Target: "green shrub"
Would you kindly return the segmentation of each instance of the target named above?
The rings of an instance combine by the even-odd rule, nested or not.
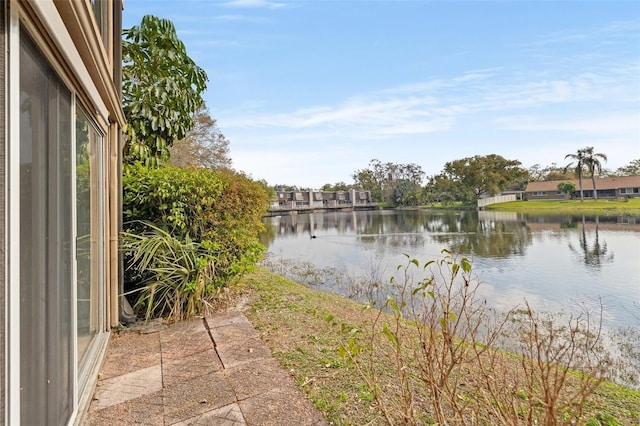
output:
[[[149,230],[141,234],[123,233],[123,248],[129,255],[129,268],[136,276],[140,276],[139,288],[132,291],[139,293],[135,308],[143,310],[146,318],[165,315],[178,319],[186,318],[203,311],[208,297],[216,292],[215,282],[216,268],[214,257],[204,244],[193,241],[187,236],[182,240],[175,238],[166,231],[148,223]]]
[[[143,253],[136,254],[136,250],[148,249],[159,243],[158,238],[173,239],[164,249],[173,254],[181,244],[185,250],[193,252],[194,259],[205,259],[215,265],[215,273],[206,275],[211,282],[202,287],[206,290],[197,297],[206,298],[214,289],[225,286],[230,280],[248,270],[260,259],[264,250],[258,239],[258,234],[263,228],[261,219],[267,207],[268,199],[264,185],[254,181],[242,174],[227,170],[220,170],[168,167],[149,169],[139,165],[126,167],[123,179],[123,195],[125,279],[125,291],[130,294],[140,290],[139,296],[145,298],[154,293],[147,287],[167,277],[152,260],[141,263],[145,257]],[[157,307],[152,310],[154,315],[167,314],[166,310]],[[178,291],[184,290],[185,286],[172,286]],[[165,263],[177,262],[175,258],[171,261],[164,258]],[[138,300],[138,306],[150,304]],[[182,262],[186,259],[177,255]],[[149,240],[143,244],[140,239]]]

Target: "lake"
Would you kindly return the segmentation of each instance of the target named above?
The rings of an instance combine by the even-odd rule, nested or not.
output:
[[[480,293],[492,307],[505,310],[528,301],[532,308],[551,312],[566,311],[579,313],[586,309],[599,310],[600,302],[604,307],[604,324],[609,328],[640,327],[640,217],[561,215],[536,215],[506,212],[448,211],[432,210],[379,210],[346,212],[312,213],[264,218],[265,230],[260,240],[268,247],[268,265],[277,272],[294,272],[294,276],[320,289],[334,292],[361,302],[383,300],[392,290],[388,280],[398,274],[396,266],[407,263],[405,252],[422,263],[442,257],[441,250],[446,248],[472,260],[473,272],[481,282]],[[362,282],[376,282],[375,287]]]

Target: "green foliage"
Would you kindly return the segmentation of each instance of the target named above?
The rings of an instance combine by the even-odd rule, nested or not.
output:
[[[588,426],[621,426],[621,423],[613,416],[609,414],[603,413],[598,413],[595,417],[588,420],[586,424]]]
[[[465,199],[465,192],[461,186],[457,184],[452,180],[441,174],[429,177],[429,182],[425,188],[426,196],[426,200],[431,203],[436,202],[440,202],[444,206],[448,206],[453,205],[456,201]]]
[[[256,182],[243,175],[224,169],[219,170],[167,167],[152,169],[136,164],[126,168],[123,178],[124,194],[123,200],[125,229],[127,233],[149,238],[158,236],[156,228],[162,230],[175,240],[190,247],[198,245],[197,253],[204,249],[215,265],[215,273],[208,275],[214,288],[226,285],[230,280],[248,270],[261,258],[264,248],[259,242],[258,234],[263,228],[261,218],[267,208],[268,198],[264,185]],[[137,267],[132,246],[125,246],[125,261],[128,267],[124,285],[128,291],[135,290],[161,278],[157,270]]]
[[[440,192],[449,193],[448,197],[460,201],[471,203],[475,202],[478,198],[484,195],[495,195],[499,192],[511,187],[522,187],[528,176],[528,172],[520,166],[520,162],[516,160],[509,160],[495,154],[483,156],[466,157],[446,163],[442,173],[431,178],[432,183],[440,187]]]
[[[147,222],[148,231],[141,234],[123,233],[123,250],[130,255],[128,267],[137,275],[144,277],[138,289],[133,291],[139,293],[135,308],[143,308],[147,319],[156,316],[167,315],[176,319],[188,318],[202,311],[207,299],[216,292],[216,260],[207,244],[194,241],[187,236],[183,239],[176,238],[166,231]]]
[[[422,188],[418,185],[414,184],[407,180],[402,180],[394,187],[392,197],[393,201],[396,206],[419,206],[422,202]]]
[[[169,159],[169,148],[175,140],[183,139],[193,126],[192,116],[203,103],[201,94],[206,88],[207,77],[205,71],[196,65],[187,54],[185,46],[178,38],[174,25],[168,20],[149,15],[143,17],[140,25],[123,31],[123,109],[128,122],[124,129],[127,140],[124,152],[126,162],[131,163],[139,160],[149,166],[155,166]]]
[[[332,185],[332,184],[328,183],[324,184],[320,189],[323,191],[347,191],[353,188],[351,186],[342,181],[339,181]]]
[[[274,192],[276,191],[295,192],[304,191],[305,189],[306,188],[302,188],[295,185],[281,184],[276,184],[272,187]]]
[[[357,170],[352,176],[356,186],[362,189],[371,191],[372,199],[375,202],[384,202],[393,205],[415,205],[419,204],[418,198],[421,192],[420,190],[425,173],[419,165],[412,163],[407,164],[383,163],[376,159],[372,159],[369,164],[369,168],[361,170]]]
[[[558,166],[555,162],[550,165],[543,168],[538,164],[531,166],[527,171],[529,175],[529,181],[541,181],[560,180],[571,179],[573,175],[562,167]]]
[[[572,194],[576,191],[576,187],[574,183],[572,182],[562,182],[557,185],[557,187],[558,191],[562,192],[568,197],[566,198],[571,198]]]
[[[584,196],[582,183],[582,179],[585,171],[590,173],[594,190],[593,192],[594,199],[597,199],[597,195],[595,179],[596,173],[601,173],[602,167],[599,158],[607,162],[607,157],[604,153],[593,153],[594,147],[586,147],[581,149],[577,150],[576,154],[571,153],[566,155],[564,159],[568,158],[574,160],[565,167],[565,171],[573,167],[575,175],[579,181],[579,189],[581,202],[584,200]]]
[[[640,175],[640,159],[634,159],[626,165],[618,168],[616,171],[617,174],[621,176],[625,176]]]
[[[372,200],[375,202],[383,202],[382,187],[375,174],[373,170],[369,169],[357,170],[352,176],[355,186],[364,190],[368,190],[371,192]]]
[[[584,149],[585,153],[585,164],[591,176],[592,183],[593,189],[593,198],[596,199],[598,198],[597,193],[596,180],[595,178],[596,174],[602,174],[602,165],[599,159],[601,159],[606,162],[608,157],[602,153],[593,153],[593,147],[588,147]]]
[[[585,170],[584,154],[584,150],[579,149],[576,154],[571,153],[566,155],[564,159],[568,158],[574,160],[565,166],[565,172],[570,169],[573,168],[575,176],[579,179],[579,186],[580,198],[582,202],[584,200],[584,196],[582,182],[582,177]]]

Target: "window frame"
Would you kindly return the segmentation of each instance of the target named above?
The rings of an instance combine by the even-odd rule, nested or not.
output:
[[[83,390],[88,382],[91,371],[91,360],[95,358],[100,348],[98,336],[105,329],[106,299],[107,295],[106,288],[106,266],[104,261],[107,255],[106,244],[107,237],[106,232],[106,223],[107,219],[105,201],[106,190],[104,186],[105,170],[105,146],[107,138],[105,133],[90,115],[87,109],[80,104],[77,99],[72,112],[74,124],[80,114],[96,133],[99,139],[96,147],[96,153],[99,157],[97,175],[97,181],[94,186],[98,191],[96,209],[99,217],[96,232],[98,240],[96,245],[100,254],[97,260],[91,260],[97,262],[98,282],[98,300],[97,304],[98,312],[98,332],[91,340],[81,359],[79,358],[77,340],[79,336],[77,323],[79,316],[76,311],[75,320],[76,344],[74,349],[77,357],[76,366],[78,370],[77,379],[77,385],[79,393]],[[74,169],[72,173],[74,180],[73,188],[74,194],[74,227],[76,247],[75,271],[78,270],[77,242],[78,238],[78,208],[76,187],[77,167],[75,153],[77,138],[75,125],[72,140],[74,151]],[[77,276],[74,276],[74,293],[75,299],[73,305],[78,307],[78,287],[79,281]]]

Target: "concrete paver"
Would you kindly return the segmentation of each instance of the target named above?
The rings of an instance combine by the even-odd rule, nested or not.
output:
[[[94,397],[95,405],[95,409],[99,410],[105,408],[152,393],[162,390],[162,375],[161,366],[157,365],[112,378],[103,380]]]
[[[215,372],[222,371],[224,368],[214,348],[212,347],[201,352],[176,359],[168,359],[163,362],[162,369],[162,381],[167,387],[193,379],[199,376]]]
[[[328,425],[326,419],[296,386],[291,377],[280,367],[247,318],[239,311],[229,311],[204,318],[155,328],[156,332],[149,334],[142,332],[113,335],[94,397],[84,423],[88,425],[121,425],[138,424],[161,425],[302,425]]]
[[[109,347],[109,361],[103,365],[102,372],[102,378],[105,379],[118,376],[149,367],[161,364],[160,341],[157,334],[149,335],[143,335],[131,333],[126,333],[117,336],[117,338],[112,338]],[[136,354],[134,357],[131,356],[132,352]]]
[[[241,410],[237,403],[233,403],[215,410],[210,411],[201,415],[192,418],[179,423],[176,423],[172,426],[185,426],[189,425],[198,426],[212,425],[225,426],[239,426],[248,424],[245,421]]]

